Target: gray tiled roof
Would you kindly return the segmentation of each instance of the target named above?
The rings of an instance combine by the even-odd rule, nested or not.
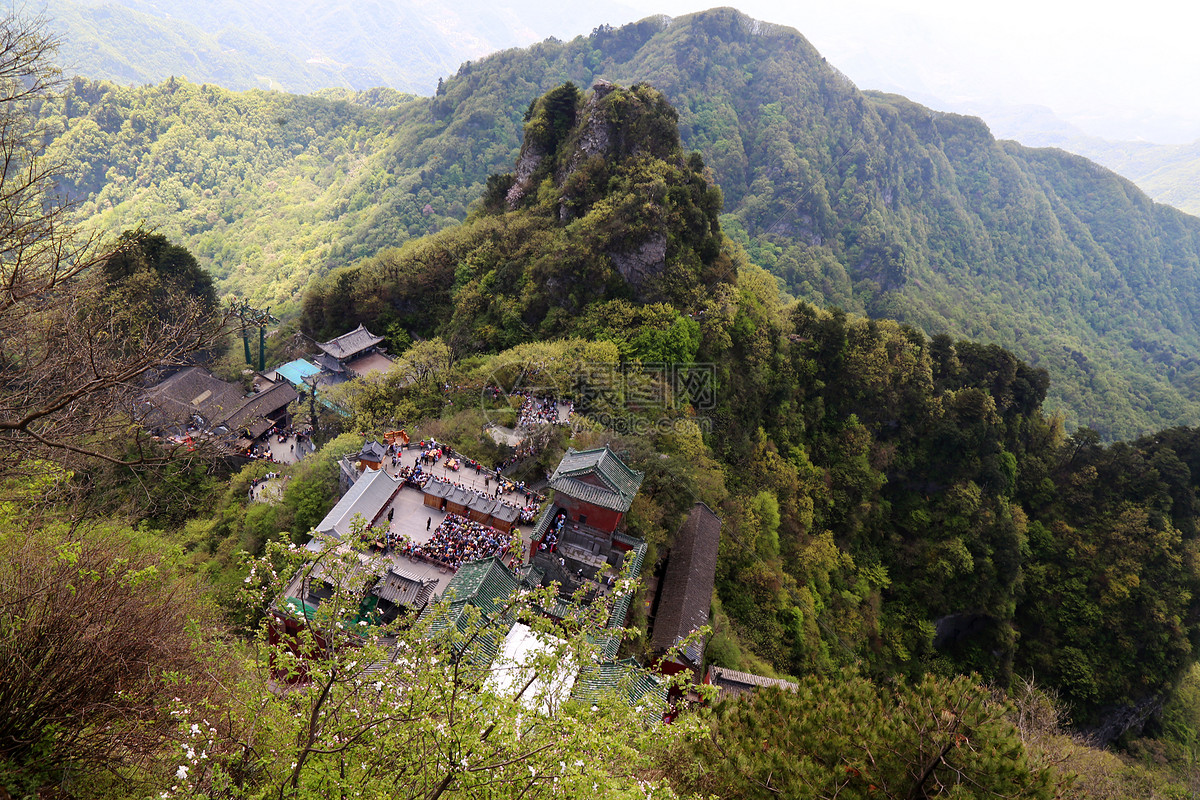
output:
[[[318,531],[333,535],[340,539],[350,532],[354,514],[361,514],[369,523],[376,517],[402,485],[384,471],[367,469],[317,526]]]
[[[372,440],[365,443],[360,452],[352,458],[359,460],[363,460],[378,463],[384,459],[386,452],[386,448],[377,441]]]
[[[495,498],[489,498],[471,490],[438,480],[430,480],[423,489],[424,494],[440,498],[444,498],[451,502],[457,503],[469,509],[510,523],[516,521],[520,515],[520,510]]]
[[[257,417],[242,425],[240,429],[245,431],[248,439],[243,440],[249,443],[253,440],[257,439],[273,427],[275,423],[268,419],[261,417]]]
[[[719,699],[724,699],[729,696],[749,692],[758,688],[775,687],[793,691],[798,690],[798,684],[782,679],[770,678],[736,670],[711,665],[708,670],[708,681],[719,689]]]
[[[570,448],[559,464],[549,482],[550,488],[569,496],[599,506],[623,512],[628,511],[645,475],[629,467],[607,446],[581,451]]]
[[[520,510],[504,503],[496,503],[493,509],[489,512],[493,518],[502,520],[506,522],[514,522],[520,517]]]
[[[654,624],[651,648],[654,653],[663,653],[695,630],[707,624],[714,587],[718,548],[722,522],[706,504],[696,503],[675,535],[663,580],[662,591]],[[700,666],[703,654],[702,642],[695,642],[682,653],[696,668]]]
[[[361,352],[382,342],[383,338],[370,333],[361,323],[357,328],[349,332],[327,342],[318,343],[318,347],[325,353],[334,358],[343,361]]]
[[[320,353],[313,359],[320,367],[330,372],[337,374],[343,373],[345,369],[337,359],[325,353]]]
[[[437,585],[437,581],[422,580],[402,573],[393,568],[388,571],[375,587],[373,591],[380,599],[419,610],[425,606]]]
[[[276,412],[299,398],[296,390],[287,382],[278,384],[267,390],[253,395],[247,399],[225,419],[225,425],[232,430],[236,430],[254,426],[256,420]]]
[[[172,422],[186,423],[193,414],[198,414],[210,425],[217,425],[234,413],[245,401],[245,395],[240,387],[217,378],[201,367],[192,367],[180,371],[151,387],[145,392],[144,400],[157,411],[149,421],[153,424]]]
[[[424,494],[433,496],[439,498],[446,498],[457,497],[461,490],[450,483],[434,479],[430,479],[423,489]]]

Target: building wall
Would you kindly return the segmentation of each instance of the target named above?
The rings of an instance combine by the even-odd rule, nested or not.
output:
[[[617,511],[596,506],[578,499],[569,497],[561,493],[556,493],[554,503],[567,511],[570,522],[578,522],[581,514],[586,516],[586,524],[590,526],[610,533],[616,530],[623,518],[623,514]]]
[[[340,494],[345,495],[361,475],[360,471],[355,468],[344,456],[339,462],[339,486]]]

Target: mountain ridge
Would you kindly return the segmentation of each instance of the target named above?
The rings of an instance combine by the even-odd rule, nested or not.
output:
[[[231,217],[223,234],[199,219],[178,232],[201,258],[213,259],[224,288],[294,305],[312,270],[318,274],[451,224],[483,195],[489,173],[507,171],[517,155],[523,112],[531,99],[568,79],[589,87],[600,77],[628,85],[644,81],[660,89],[677,110],[685,148],[699,150],[725,195],[724,229],[793,293],[814,302],[908,321],[927,330],[997,342],[1052,372],[1051,405],[1062,410],[1070,427],[1086,422],[1108,439],[1200,420],[1200,325],[1189,309],[1197,288],[1200,221],[1152,202],[1124,179],[1073,157],[996,141],[978,119],[934,111],[894,96],[860,92],[793,29],[752,20],[730,8],[668,20],[658,17],[563,42],[549,41],[462,65],[433,98],[416,98],[367,124],[368,140],[356,140],[354,163],[296,223],[298,235],[270,245],[278,255],[247,272],[238,263],[236,230],[269,224],[253,208],[246,219]],[[117,190],[108,182],[82,186],[85,212],[136,218],[153,215],[157,188],[113,156],[120,144],[104,136],[68,154],[122,174],[138,188]],[[100,90],[96,102],[63,115],[125,114],[138,102],[136,90]],[[289,121],[279,148],[278,179],[261,179],[260,186],[287,181],[297,157],[286,152]],[[311,107],[316,101],[263,96],[278,107]],[[325,243],[309,245],[318,228]]]

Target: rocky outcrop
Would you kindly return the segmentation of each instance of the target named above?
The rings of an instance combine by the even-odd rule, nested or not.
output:
[[[612,120],[601,110],[601,101],[615,89],[613,84],[602,79],[594,84],[592,94],[584,108],[582,116],[583,120],[578,136],[575,149],[565,167],[557,177],[559,186],[565,185],[573,174],[589,159],[596,156],[610,156],[613,149],[614,131],[615,127]],[[559,204],[559,221],[567,221],[573,216],[568,201],[564,198]]]
[[[515,180],[506,196],[506,201],[510,210],[514,210],[532,187],[534,176],[547,154],[539,147],[527,142],[520,154],[514,173]]]
[[[643,83],[625,89],[599,79],[585,95],[568,82],[532,102],[526,121],[522,149],[512,174],[498,177],[491,209],[549,217],[555,225],[570,229],[576,245],[563,251],[553,266],[543,260],[537,270],[537,296],[548,298],[529,314],[529,324],[541,319],[547,306],[574,312],[595,298],[612,292],[644,302],[690,301],[687,286],[703,273],[696,265],[709,263],[719,254],[719,196],[709,186],[698,154],[685,157],[679,144],[678,115],[661,94]],[[688,265],[669,281],[663,279],[678,258]]]
[[[575,150],[560,181],[562,182],[578,169],[580,164],[592,156],[608,154],[612,149],[614,123],[600,108],[602,100],[616,88],[609,81],[599,80],[593,87],[593,93],[588,100],[583,113],[584,120],[579,133]]]
[[[614,266],[622,276],[634,289],[639,298],[643,297],[653,280],[662,274],[666,264],[667,236],[661,233],[654,235],[642,244],[636,251],[609,253]]]

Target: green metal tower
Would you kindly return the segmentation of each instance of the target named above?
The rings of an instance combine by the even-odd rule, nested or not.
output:
[[[269,313],[269,307],[265,310],[259,310],[249,305],[248,301],[239,301],[235,298],[232,303],[232,312],[241,322],[245,358],[247,365],[254,366],[249,343],[249,329],[256,326],[259,330],[259,348],[258,369],[259,373],[265,371],[265,330],[268,325],[278,325],[281,321]]]

